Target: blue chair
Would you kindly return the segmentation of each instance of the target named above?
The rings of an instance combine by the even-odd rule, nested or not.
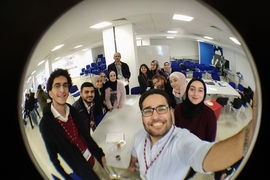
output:
[[[244,86],[243,85],[239,83],[237,87],[238,91],[240,92],[244,92]]]
[[[231,81],[229,83],[231,86],[232,87],[235,89],[236,89],[236,85],[235,82]]]
[[[87,64],[86,67],[86,69],[90,69],[91,65],[89,64]]]
[[[196,78],[202,78],[202,72],[197,71],[193,71],[193,77]]]
[[[214,74],[216,73],[212,74],[212,79],[216,81],[220,81],[220,77],[219,74]]]
[[[70,89],[70,91],[69,91],[72,96],[75,102],[76,99],[74,99],[80,96],[80,92],[77,86],[78,85],[73,85]]]
[[[131,90],[131,95],[140,94],[140,86],[134,86],[136,87],[132,87]]]

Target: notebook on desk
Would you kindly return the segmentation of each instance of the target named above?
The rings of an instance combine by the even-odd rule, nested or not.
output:
[[[215,85],[215,83],[213,82],[204,82],[208,85]]]

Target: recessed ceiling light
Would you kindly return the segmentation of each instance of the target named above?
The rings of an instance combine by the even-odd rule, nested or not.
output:
[[[59,45],[52,49],[51,51],[54,51],[60,49],[63,45],[64,47],[64,44],[60,44],[62,45]]]
[[[62,57],[59,57],[55,58],[55,60],[57,60],[61,58]]]
[[[174,14],[173,19],[178,20],[186,21],[190,21],[194,18],[193,17],[184,15]]]
[[[204,38],[212,40],[213,38],[208,36],[204,36]]]
[[[39,66],[45,62],[45,60],[41,60],[43,61],[39,62],[37,66]]]
[[[30,74],[32,75],[37,71],[35,70]]]
[[[169,39],[174,39],[174,37],[169,36],[165,37]]]
[[[90,26],[90,28],[99,29],[110,25],[113,23],[107,22],[102,22],[97,24],[96,24],[92,26]]]
[[[231,40],[235,43],[239,45],[241,45],[241,44],[236,38],[230,37]]]
[[[75,49],[78,48],[82,47],[84,45],[79,45],[74,47]]]
[[[167,33],[177,33],[179,31],[167,31]]]

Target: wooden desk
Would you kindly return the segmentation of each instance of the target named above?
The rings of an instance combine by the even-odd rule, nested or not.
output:
[[[112,166],[118,168],[122,168],[126,169],[130,162],[130,158],[133,144],[134,136],[137,131],[143,127],[141,116],[141,114],[138,103],[140,95],[127,95],[125,103],[121,109],[115,109],[111,112],[108,112],[103,119],[92,135],[94,139],[97,143],[103,150],[106,156],[107,164],[108,166]],[[122,148],[117,150],[113,152],[109,149],[117,143],[106,143],[106,137],[108,133],[124,133],[124,136],[123,140],[127,142]],[[116,155],[120,155],[121,160],[116,160]]]

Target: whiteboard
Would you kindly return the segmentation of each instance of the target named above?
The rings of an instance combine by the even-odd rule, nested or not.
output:
[[[153,60],[158,60],[160,68],[164,68],[163,67],[164,62],[169,61],[170,61],[170,57],[169,46],[167,45],[147,45],[145,46],[137,46],[138,58],[139,66],[144,63],[145,64],[150,68],[151,62]]]

